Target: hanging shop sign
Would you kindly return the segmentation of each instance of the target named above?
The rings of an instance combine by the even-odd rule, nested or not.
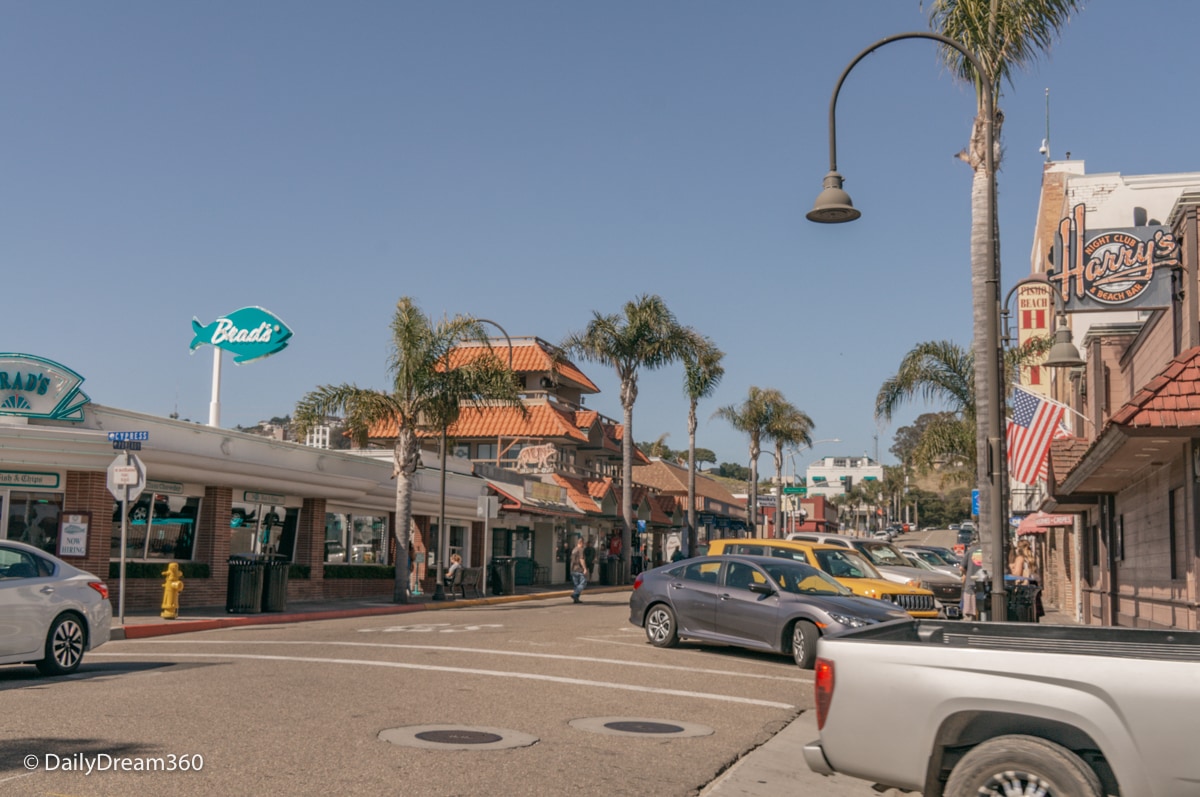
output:
[[[1085,204],[1074,206],[1070,215],[1060,221],[1055,241],[1054,260],[1057,270],[1047,273],[1065,312],[1093,312],[1119,309],[1134,310],[1169,306],[1171,302],[1172,269],[1181,266],[1179,244],[1167,227],[1157,226],[1087,230],[1085,220]]]
[[[7,353],[0,355],[0,414],[78,422],[83,420],[83,408],[91,399],[79,389],[84,377],[60,364],[43,358],[25,354]]]
[[[292,331],[276,316],[262,307],[243,307],[204,326],[194,317],[192,323],[194,337],[189,348],[194,352],[199,346],[207,344],[233,353],[236,364],[254,361],[277,353],[287,347]]]

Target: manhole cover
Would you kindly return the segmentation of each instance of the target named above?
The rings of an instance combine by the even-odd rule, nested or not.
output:
[[[509,729],[492,727],[427,724],[386,729],[377,734],[380,740],[401,746],[443,751],[454,750],[498,750],[532,746],[539,741],[537,737]]]
[[[444,744],[468,744],[472,745],[493,743],[503,740],[502,736],[498,734],[461,729],[452,730],[433,730],[416,733],[415,738],[426,741]]]
[[[682,732],[684,728],[678,725],[645,721],[616,721],[605,723],[604,727],[617,731],[641,734],[674,734]]]
[[[712,728],[698,724],[654,718],[632,717],[610,717],[583,718],[571,720],[569,724],[576,729],[594,733],[623,736],[636,736],[655,735],[662,739],[706,736],[715,733]]]

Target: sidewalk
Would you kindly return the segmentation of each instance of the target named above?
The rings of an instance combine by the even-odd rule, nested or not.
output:
[[[447,600],[435,601],[430,594],[413,595],[408,604],[398,604],[377,598],[358,600],[291,601],[284,612],[267,612],[250,614],[228,613],[223,606],[205,607],[181,606],[178,619],[166,620],[150,610],[127,611],[122,626],[114,610],[111,640],[132,639],[250,625],[291,623],[342,618],[402,614],[424,611],[569,597],[572,590],[566,585],[520,587],[519,593],[479,598],[451,598],[447,592]],[[630,591],[631,586],[588,586],[586,594],[590,595]]]

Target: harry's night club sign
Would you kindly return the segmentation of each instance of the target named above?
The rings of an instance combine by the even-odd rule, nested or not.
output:
[[[1048,274],[1051,284],[1056,286],[1060,305],[1067,312],[1083,312],[1122,309],[1141,309],[1170,306],[1171,300],[1171,268],[1180,266],[1180,246],[1166,227],[1150,226],[1089,231],[1085,225],[1085,205],[1079,204],[1074,207],[1070,216],[1061,220],[1056,236],[1054,262],[1060,269]]]

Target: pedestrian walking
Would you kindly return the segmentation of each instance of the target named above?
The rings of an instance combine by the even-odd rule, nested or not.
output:
[[[582,537],[579,537],[571,554],[570,563],[570,570],[574,588],[572,599],[574,603],[581,603],[580,595],[587,584],[588,574],[586,568],[584,542]]]

